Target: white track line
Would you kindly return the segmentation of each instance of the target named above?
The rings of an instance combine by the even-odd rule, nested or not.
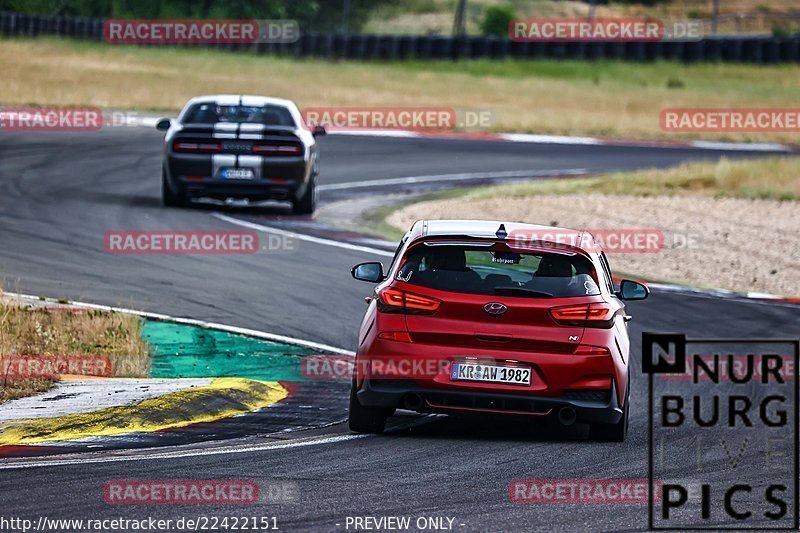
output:
[[[281,443],[272,442],[260,445],[225,448],[206,449],[166,452],[144,453],[135,455],[85,458],[32,462],[20,462],[16,465],[11,459],[0,463],[0,470],[10,470],[60,466],[79,465],[90,463],[109,463],[195,457],[233,454],[294,448],[342,442],[367,437],[367,434],[344,434],[329,437]]]
[[[540,135],[536,134],[514,133],[500,133],[496,135],[503,140],[513,142],[544,144],[558,144],[581,145],[601,145],[605,144],[601,139],[590,137],[568,136]]]
[[[538,171],[516,171],[481,173],[464,173],[440,175],[414,176],[410,177],[392,178],[322,185],[316,186],[319,191],[339,190],[390,185],[399,185],[423,183],[471,180],[535,177],[548,177],[584,175],[588,173],[588,169],[579,168],[573,169]]]
[[[739,292],[727,289],[699,288],[683,285],[668,284],[655,282],[645,282],[650,288],[654,288],[662,290],[666,292],[679,293],[689,296],[701,298],[714,299],[723,299],[745,303],[775,306],[778,305],[785,307],[797,308],[798,305],[789,300],[792,298],[768,293],[752,292]]]
[[[741,151],[764,152],[784,152],[788,153],[795,152],[793,148],[786,145],[774,143],[743,143],[723,142],[701,141],[691,141],[690,144],[693,148],[708,150],[726,150]]]
[[[320,351],[336,353],[336,354],[354,356],[355,352],[341,348],[317,342],[250,329],[187,318],[173,317],[168,315],[141,311],[124,308],[74,301],[70,300],[68,306],[116,312],[136,315],[141,317],[212,329],[259,338],[271,341],[285,343],[309,348]],[[5,292],[3,294],[15,298],[36,301],[43,301],[39,296]],[[61,303],[54,299],[45,298],[44,301],[54,303]]]
[[[636,147],[662,149],[690,149],[757,152],[783,152],[790,153],[795,151],[791,146],[777,143],[746,143],[711,141],[672,141],[668,140],[636,141],[636,140],[617,142],[597,138],[508,133],[496,134],[500,139],[511,142],[525,143],[603,146]]]
[[[417,132],[397,130],[377,130],[373,131],[330,131],[331,135],[368,135],[378,137],[393,137],[454,140],[495,140],[518,143],[541,144],[577,145],[586,146],[612,146],[638,148],[719,150],[760,152],[781,152],[792,153],[797,150],[790,145],[775,143],[743,143],[716,141],[648,140],[626,140],[616,141],[608,139],[590,137],[547,135],[519,133],[494,133],[473,137],[458,134],[437,136]]]
[[[394,256],[392,252],[380,249],[346,243],[329,239],[321,238],[262,225],[239,219],[220,213],[213,213],[212,215],[217,218],[226,222],[253,230],[287,236],[303,241],[345,249],[390,257]]]

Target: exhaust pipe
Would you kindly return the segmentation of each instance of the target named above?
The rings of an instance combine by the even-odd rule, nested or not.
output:
[[[418,394],[407,394],[403,400],[403,404],[404,408],[410,410],[414,411],[418,411],[422,407],[423,403],[422,397]]]
[[[558,421],[564,426],[569,426],[576,422],[577,414],[572,407],[563,407],[558,413]]]

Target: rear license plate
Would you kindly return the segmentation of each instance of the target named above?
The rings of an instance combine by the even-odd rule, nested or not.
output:
[[[453,363],[451,370],[451,381],[470,381],[491,382],[521,385],[530,385],[531,379],[531,368],[480,364],[474,363]]]
[[[221,177],[225,179],[254,179],[254,173],[252,169],[232,168],[223,168],[220,173]]]

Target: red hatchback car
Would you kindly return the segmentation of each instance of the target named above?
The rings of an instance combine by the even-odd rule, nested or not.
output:
[[[590,424],[591,438],[622,442],[627,434],[630,388],[630,346],[624,300],[642,300],[650,293],[641,283],[624,280],[616,292],[605,255],[588,232],[543,226],[489,221],[437,220],[416,222],[402,240],[386,273],[379,262],[357,264],[352,270],[354,279],[377,283],[361,326],[349,411],[349,427],[356,432],[380,433],[396,408],[422,412],[451,413],[483,413],[553,418],[565,426],[578,422]]]

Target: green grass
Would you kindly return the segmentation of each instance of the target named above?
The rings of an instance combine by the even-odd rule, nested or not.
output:
[[[364,223],[363,227],[368,228],[369,233],[393,242],[399,242],[405,233],[404,231],[387,223],[386,218],[394,211],[399,209],[412,202],[410,202],[378,208],[370,211],[364,214]]]
[[[731,64],[704,63],[687,65],[668,61],[659,61],[640,64],[621,61],[605,60],[591,62],[571,60],[520,60],[510,59],[501,61],[480,59],[462,62],[438,62],[412,61],[397,63],[397,67],[414,72],[461,73],[469,76],[519,80],[534,78],[573,82],[580,84],[590,90],[604,91],[611,87],[631,89],[670,89],[677,97],[682,93],[703,93],[716,99],[705,103],[705,107],[717,107],[719,95],[727,95],[739,98],[785,98],[796,93],[798,80],[794,75],[795,67],[791,65],[779,66],[762,66]],[[763,107],[770,107],[765,101]]]

